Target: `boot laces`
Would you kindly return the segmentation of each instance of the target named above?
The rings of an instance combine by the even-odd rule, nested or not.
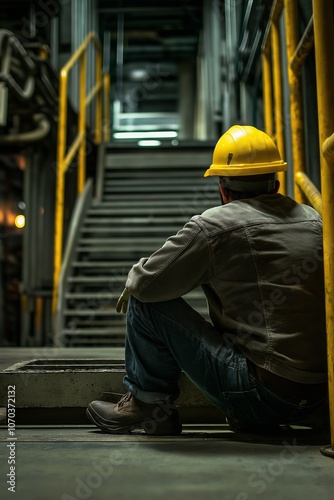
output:
[[[121,398],[117,404],[117,408],[121,408],[128,402],[132,399],[133,395],[131,392],[126,392],[122,398]]]

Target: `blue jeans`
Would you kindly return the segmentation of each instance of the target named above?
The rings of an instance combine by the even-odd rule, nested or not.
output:
[[[151,303],[143,303],[131,296],[127,317],[127,333],[125,354],[126,372],[123,385],[139,399],[147,403],[154,403],[168,400],[175,401],[179,395],[178,381],[182,370],[214,405],[222,411],[232,426],[255,425],[269,426],[298,421],[312,412],[319,404],[307,405],[303,400],[298,404],[284,399],[263,386],[248,371],[247,360],[235,345],[230,345],[231,334],[228,335],[229,342],[224,342],[224,335],[219,332],[187,303],[181,298],[165,302]]]

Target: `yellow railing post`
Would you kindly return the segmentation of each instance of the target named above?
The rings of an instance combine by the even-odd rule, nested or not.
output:
[[[277,146],[283,160],[285,155],[284,138],[283,104],[282,87],[282,80],[281,59],[280,46],[279,23],[279,19],[283,6],[282,1],[276,1],[273,6],[272,14],[271,37],[272,51],[273,71],[274,107],[276,142]],[[280,182],[280,192],[285,195],[286,192],[286,177],[285,172],[281,172],[277,175]]]
[[[78,174],[77,178],[78,186],[78,193],[82,192],[84,188],[86,169],[86,78],[87,58],[87,54],[85,50],[80,57],[79,79],[80,83],[79,96],[79,119],[78,132],[82,137],[82,139],[78,154]]]
[[[104,96],[103,100],[104,112],[104,116],[103,133],[104,141],[107,142],[110,140],[110,128],[111,124],[110,109],[110,75],[107,71],[103,76],[104,82],[103,81]]]
[[[334,94],[333,90],[334,74],[334,45],[333,0],[313,0],[313,10],[317,91],[319,136],[321,176],[323,210],[324,270],[325,276],[326,314],[327,336],[328,368],[329,396],[331,440],[331,450],[334,456],[334,229],[332,223],[334,208],[334,157],[327,153],[323,143],[334,133]]]
[[[295,52],[299,40],[298,23],[298,4],[297,0],[284,0],[286,28],[286,37],[288,68],[288,77],[290,93],[290,114],[293,164],[293,173],[305,172],[305,156],[304,133],[303,117],[302,98],[302,90],[300,74],[295,73],[291,67],[291,61]],[[296,201],[300,203],[305,202],[305,198],[297,183],[294,183],[294,196]]]
[[[96,143],[100,144],[102,140],[102,54],[99,50],[96,55],[96,82],[99,89],[97,93],[96,100],[96,112],[95,125],[96,123],[95,132],[95,139]]]
[[[64,200],[64,180],[65,170],[64,166],[65,160],[67,125],[66,127],[67,115],[67,92],[68,76],[66,70],[61,70],[60,75],[59,111],[58,132],[58,146],[56,168],[56,188],[55,211],[55,227],[54,231],[55,235],[54,246],[54,270],[53,277],[54,287],[52,301],[52,310],[54,313],[56,309],[58,293],[57,293],[58,283],[61,265],[62,254],[63,232]]]
[[[263,89],[264,111],[264,116],[265,132],[271,137],[273,134],[273,124],[272,101],[272,77],[271,72],[270,49],[270,40],[268,40],[267,45],[263,50],[262,57],[263,79]]]
[[[102,129],[103,123],[102,100],[103,84],[108,85],[108,77],[102,81],[102,49],[98,38],[93,32],[88,34],[86,38],[67,63],[60,71],[60,83],[59,106],[56,181],[55,226],[54,257],[54,269],[52,311],[55,315],[58,299],[58,287],[62,258],[63,236],[64,200],[65,174],[75,155],[78,154],[78,174],[77,191],[79,195],[84,188],[86,173],[86,129],[87,125],[86,114],[86,108],[96,95],[95,134],[95,140],[99,145],[102,140]],[[79,96],[78,129],[77,135],[67,150],[67,97],[68,73],[77,62],[79,62]],[[92,41],[95,47],[96,61],[95,72],[96,84],[86,96],[87,50]],[[104,137],[109,139],[109,135],[105,133]],[[108,92],[105,87],[104,92]],[[105,102],[105,106],[110,105]]]

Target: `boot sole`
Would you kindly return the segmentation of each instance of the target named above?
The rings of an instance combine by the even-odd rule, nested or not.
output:
[[[122,426],[111,425],[103,422],[104,421],[99,420],[100,417],[88,407],[86,411],[86,415],[90,421],[105,433],[116,434],[122,434],[129,433],[137,427],[133,423],[130,427],[130,425]],[[98,418],[95,417],[97,416]]]
[[[136,429],[143,429],[146,434],[151,435],[179,435],[182,431],[182,427],[181,422],[177,427],[170,425],[160,426],[155,423],[155,429],[151,431],[147,428],[148,421],[141,421],[134,423],[121,426],[117,424],[112,422],[108,423],[102,420],[100,416],[89,406],[87,407],[86,414],[87,418],[96,426],[100,429],[105,433],[114,434],[127,434]]]

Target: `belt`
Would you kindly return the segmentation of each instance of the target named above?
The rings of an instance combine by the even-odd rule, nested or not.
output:
[[[247,358],[247,363],[249,372],[256,380],[278,395],[291,401],[298,404],[302,401],[309,404],[316,403],[328,395],[328,387],[327,382],[315,384],[308,384],[296,382],[282,377],[276,374],[256,365]]]

